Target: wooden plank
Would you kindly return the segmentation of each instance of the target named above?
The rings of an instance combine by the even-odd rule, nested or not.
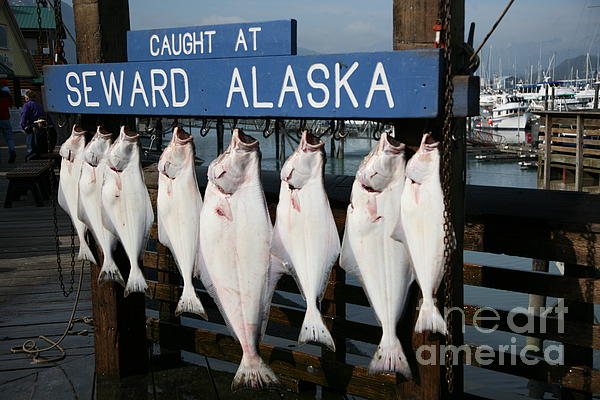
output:
[[[554,152],[559,152],[576,153],[576,148],[574,147],[562,146],[556,145],[552,145],[550,149]]]
[[[464,283],[469,285],[480,286],[496,289],[525,293],[535,294],[568,299],[591,304],[600,304],[600,280],[593,278],[573,278],[539,272],[523,271],[494,267],[469,264],[465,264],[463,269],[464,273]]]
[[[544,181],[543,189],[550,189],[551,169],[551,164],[552,160],[551,155],[551,140],[548,140],[548,136],[551,137],[553,133],[552,130],[552,117],[549,115],[545,115],[545,126],[548,133],[545,140],[544,149],[544,164],[543,183]]]
[[[275,372],[324,386],[330,387],[339,391],[368,398],[379,399],[395,398],[396,392],[394,387],[395,376],[383,374],[369,376],[365,367],[349,365],[297,351],[281,348],[269,344],[261,343],[260,352],[263,358]],[[148,329],[147,334],[149,339],[167,346],[205,355],[234,363],[239,363],[242,353],[240,346],[232,337],[205,330],[165,323],[149,318],[147,322]]]
[[[553,163],[557,163],[570,164],[575,165],[576,160],[575,156],[571,155],[559,154],[553,154],[552,159]],[[584,157],[583,162],[584,166],[596,169],[600,169],[600,159]],[[585,155],[585,149],[584,152]]]
[[[494,351],[490,348],[485,347],[485,363],[478,363],[476,357],[470,357],[470,365],[502,373],[505,373],[544,382],[551,384],[557,384],[567,388],[586,391],[592,393],[600,393],[600,371],[586,367],[563,365],[551,365],[541,359],[536,365],[526,365],[521,358],[517,356],[515,364],[512,362],[510,353],[502,351]],[[473,355],[480,346],[469,345],[468,347]]]
[[[544,317],[513,311],[507,311],[495,308],[473,305],[464,305],[465,321],[466,325],[478,327],[483,330],[495,330],[560,342],[595,349],[600,349],[600,325],[570,321],[568,327],[564,322],[553,316]]]
[[[576,157],[575,190],[577,191],[581,191],[583,187],[583,167],[584,169],[583,160],[584,149],[583,142],[584,135],[583,133],[584,125],[584,121],[581,115],[577,115],[576,122],[577,120],[577,128]]]

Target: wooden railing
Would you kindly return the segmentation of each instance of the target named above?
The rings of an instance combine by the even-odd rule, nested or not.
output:
[[[553,188],[551,184],[552,176],[552,167],[557,167],[563,170],[574,170],[574,182],[572,186],[568,186],[569,189],[579,191],[584,190],[584,173],[589,172],[600,174],[600,111],[563,112],[547,111],[538,113],[541,117],[540,142],[543,142],[543,150],[540,154],[540,167],[538,171],[541,186],[545,188]],[[550,146],[546,146],[547,127],[550,127]],[[567,179],[563,176],[562,183],[566,183]]]
[[[487,358],[492,361],[481,365],[472,357],[464,361],[471,365],[560,386],[565,390],[600,393],[600,371],[592,369],[591,350],[600,348],[600,326],[593,321],[593,304],[600,304],[600,282],[593,275],[600,264],[600,204],[598,198],[589,194],[473,186],[468,186],[466,194],[467,222],[465,228],[465,250],[503,254],[566,262],[565,276],[471,264],[464,264],[464,285],[565,298],[565,304],[580,311],[566,314],[567,323],[563,332],[559,318],[539,315],[532,317],[535,331],[525,335],[563,343],[565,347],[565,365],[554,365],[542,360],[535,366],[526,365],[518,356],[515,364],[501,361],[511,359],[504,351],[495,351]],[[375,344],[380,341],[381,329],[376,325],[348,320],[345,310],[347,304],[368,306],[368,301],[361,287],[347,284],[342,270],[335,266],[323,300],[323,313],[336,342],[337,350],[335,354],[323,349],[320,355],[305,352],[302,348],[284,348],[265,343],[261,344],[261,354],[288,387],[297,391],[314,390],[314,385],[321,385],[325,389],[375,399],[396,398],[408,390],[424,390],[422,381],[418,386],[389,375],[368,375],[366,368],[349,360],[346,339]],[[144,264],[150,283],[149,298],[159,301],[160,319],[148,319],[147,338],[166,348],[188,351],[235,363],[241,359],[241,348],[230,336],[205,329],[181,325],[172,313],[181,293],[180,280],[168,251],[156,241],[156,228],[151,232],[151,250],[145,253]],[[464,305],[464,324],[489,328],[497,324],[496,330],[521,335],[508,321],[514,321],[517,326],[525,325],[528,317],[523,314],[516,315],[497,304]],[[296,342],[305,311],[282,304],[272,304],[267,334]],[[352,177],[336,179],[337,187],[328,187],[335,219],[340,233],[344,229],[345,213]],[[278,179],[277,174],[263,173],[263,181],[273,219],[277,199]],[[197,290],[212,323],[224,324],[214,303],[203,290]],[[278,284],[277,291],[298,294],[298,289],[292,279],[285,277]],[[156,180],[148,173],[146,178],[153,201],[156,197]],[[497,309],[497,321],[480,321],[492,311],[481,310],[483,306]],[[412,330],[414,321],[403,322],[398,332]],[[474,353],[480,346],[467,344],[465,348]],[[414,353],[405,345],[406,351],[414,361]],[[200,171],[201,186],[206,182]],[[418,397],[427,398],[426,394],[418,393]],[[544,324],[544,333],[538,328]]]

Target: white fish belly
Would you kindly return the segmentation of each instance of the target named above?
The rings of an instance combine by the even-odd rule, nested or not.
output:
[[[320,297],[325,287],[332,267],[340,253],[340,241],[328,200],[323,188],[318,185],[308,185],[298,190],[297,197],[300,207],[300,212],[293,207],[287,183],[282,183],[279,202],[277,209],[276,231],[275,237],[279,238],[273,242],[273,254],[289,263],[307,301]],[[278,239],[279,243],[275,243]]]
[[[191,278],[199,245],[200,214],[202,207],[202,200],[194,176],[184,175],[172,180],[159,173],[159,179],[157,203],[157,212],[159,231],[159,241],[169,247],[175,258],[182,274]]]
[[[79,182],[79,191],[78,214],[79,219],[88,227],[105,254],[110,250],[117,238],[109,231],[104,226],[102,222],[101,208],[102,196],[102,186],[104,179],[104,165],[102,162],[99,166],[94,167],[86,163],[82,163],[81,176]]]
[[[119,238],[132,263],[135,261],[130,258],[134,255],[139,258],[152,224],[151,205],[149,196],[141,175],[137,172],[126,169],[118,177],[116,172],[110,170],[106,171],[102,193],[103,213],[103,222],[106,228]],[[121,191],[118,187],[118,179],[120,179]]]
[[[82,221],[78,218],[78,188],[82,167],[82,163],[78,157],[72,162],[62,158],[58,194],[58,202],[60,207],[69,215],[81,241],[85,232],[85,226]]]
[[[384,329],[384,334],[389,333],[395,335],[396,324],[402,313],[408,294],[408,290],[413,278],[408,253],[404,245],[390,237],[398,217],[398,198],[400,194],[399,190],[382,193],[377,196],[377,207],[378,213],[381,218],[374,222],[367,209],[368,196],[373,196],[365,193],[355,182],[353,189],[353,208],[349,207],[346,230],[342,252],[342,266],[352,271],[351,260],[355,260],[357,271],[370,302],[378,318]]]
[[[206,272],[213,287],[213,291],[229,324],[231,329],[242,345],[244,351],[257,351],[253,346],[258,342],[268,303],[264,304],[268,284],[269,272],[270,243],[272,230],[264,199],[259,187],[242,188],[229,198],[232,220],[217,214],[216,210],[224,196],[219,193],[213,184],[209,182],[201,215],[200,241],[202,254],[206,263]]]
[[[410,253],[412,258],[417,279],[425,296],[432,296],[440,284],[443,273],[444,262],[443,253],[444,248],[443,241],[444,232],[443,227],[443,214],[444,208],[441,188],[432,181],[427,181],[420,185],[414,184],[407,179],[406,187],[401,200],[402,207],[401,216]]]

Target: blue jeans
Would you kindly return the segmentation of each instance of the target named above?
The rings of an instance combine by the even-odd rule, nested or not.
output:
[[[33,133],[26,133],[26,143],[27,153],[31,153],[33,149]]]
[[[13,152],[15,151],[15,147],[12,128],[9,120],[0,120],[0,129],[2,132],[6,142],[7,142],[9,152]]]

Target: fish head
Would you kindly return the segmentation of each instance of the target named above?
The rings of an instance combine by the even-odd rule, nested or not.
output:
[[[96,133],[89,143],[86,146],[83,152],[83,158],[85,162],[92,166],[98,166],[101,160],[105,157],[109,150],[111,145],[112,135],[111,133],[105,130],[102,126],[98,126]]]
[[[82,153],[85,146],[85,136],[86,132],[77,124],[75,124],[72,129],[72,133],[61,146],[59,153],[62,158],[71,162],[75,161],[76,157]]]
[[[282,181],[287,182],[291,189],[300,189],[311,179],[323,176],[323,171],[325,159],[324,142],[307,130],[302,132],[302,137],[298,146],[292,155],[287,159],[282,168],[280,176]]]
[[[194,146],[193,137],[190,133],[185,132],[183,128],[176,127],[173,132],[171,141],[167,147],[163,152],[158,163],[158,171],[169,178],[174,179],[180,174],[183,169],[194,165]]]
[[[439,174],[439,163],[440,159],[438,147],[439,143],[434,140],[430,133],[423,134],[423,137],[419,149],[408,162],[406,168],[406,176],[416,183],[422,183],[430,177]]]
[[[388,185],[399,177],[403,177],[404,171],[404,151],[405,145],[385,132],[382,133],[378,143],[365,158],[361,163],[355,177],[365,190],[372,192],[382,192]]]
[[[208,169],[208,178],[222,193],[229,194],[233,194],[243,184],[253,178],[258,178],[259,174],[260,156],[259,141],[245,134],[239,128],[233,131],[232,139],[227,149],[221,155],[211,162]]]
[[[136,132],[127,130],[125,126],[122,126],[119,136],[112,145],[109,152],[107,161],[110,168],[118,172],[123,171],[130,163],[139,163],[139,144],[138,142],[139,136]]]

